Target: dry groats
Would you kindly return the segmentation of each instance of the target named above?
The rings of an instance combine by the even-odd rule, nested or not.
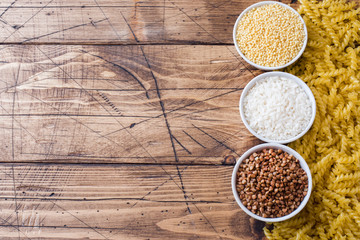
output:
[[[252,154],[240,164],[237,176],[237,189],[241,201],[246,208],[255,214],[267,218],[275,218],[287,215],[297,209],[306,195],[308,190],[308,178],[306,173],[301,167],[298,159],[279,149],[263,149],[263,150]]]
[[[244,15],[238,23],[236,37],[237,43],[242,53],[251,61],[261,66],[274,67],[284,65],[292,60],[300,52],[305,40],[305,31],[303,23],[295,13],[285,7],[275,3],[276,4],[268,4],[260,6],[251,10]]]

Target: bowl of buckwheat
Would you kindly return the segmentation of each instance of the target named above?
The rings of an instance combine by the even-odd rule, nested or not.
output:
[[[278,222],[286,220],[298,214],[305,206],[310,198],[312,187],[312,179],[310,170],[306,162],[299,153],[287,146],[275,143],[266,143],[255,146],[244,153],[238,160],[234,168],[232,176],[232,190],[236,201],[243,211],[244,211],[250,216],[261,221],[268,222]]]

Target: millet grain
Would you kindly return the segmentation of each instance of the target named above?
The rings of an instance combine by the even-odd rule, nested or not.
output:
[[[251,61],[261,66],[274,67],[283,65],[289,62],[298,54],[302,47],[305,39],[305,30],[303,24],[297,15],[290,10],[278,4],[266,4],[253,9],[246,13],[240,20],[237,26],[237,32],[236,37],[238,45],[242,53]]]

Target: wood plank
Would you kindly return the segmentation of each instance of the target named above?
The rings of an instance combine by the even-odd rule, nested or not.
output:
[[[232,33],[233,25],[237,17],[245,8],[260,0],[253,0],[249,1],[241,0],[224,1],[214,0],[210,1],[206,0],[195,1],[189,0],[179,0],[133,1],[127,0],[118,2],[107,0],[83,0],[74,2],[69,0],[34,0],[30,1],[20,0],[16,1],[6,0],[0,2],[0,43],[44,43],[73,44],[77,43],[84,44],[118,44],[141,43],[147,44],[156,43],[189,44],[199,43],[220,44],[232,44]],[[282,2],[289,3],[294,1],[287,0]],[[295,8],[298,4],[290,4]]]
[[[35,162],[140,163],[223,164],[225,157],[236,158],[250,147],[259,142],[245,128],[240,119],[238,108],[238,103],[242,89],[260,71],[251,69],[241,61],[229,46],[103,46],[33,45],[35,46],[2,46],[0,53],[0,69],[2,73],[0,77],[0,158],[2,162]]]
[[[33,239],[194,239],[261,239],[263,224],[250,218],[240,210],[233,198],[230,185],[232,166],[181,166],[177,167],[173,166],[125,165],[49,165],[21,164],[11,165],[1,164],[0,171],[2,196],[0,197],[1,213],[0,233],[1,239]]]

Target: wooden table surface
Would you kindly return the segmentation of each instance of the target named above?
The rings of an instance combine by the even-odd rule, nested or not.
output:
[[[238,101],[245,83],[261,72],[246,64],[237,53],[232,42],[232,27],[239,13],[257,0],[160,0],[156,1],[66,0],[0,0],[0,158],[1,162],[0,175],[1,192],[0,199],[0,239],[263,239],[263,223],[253,220],[240,210],[232,195],[230,180],[234,162],[244,151],[260,142],[247,131],[241,121],[238,110]]]

